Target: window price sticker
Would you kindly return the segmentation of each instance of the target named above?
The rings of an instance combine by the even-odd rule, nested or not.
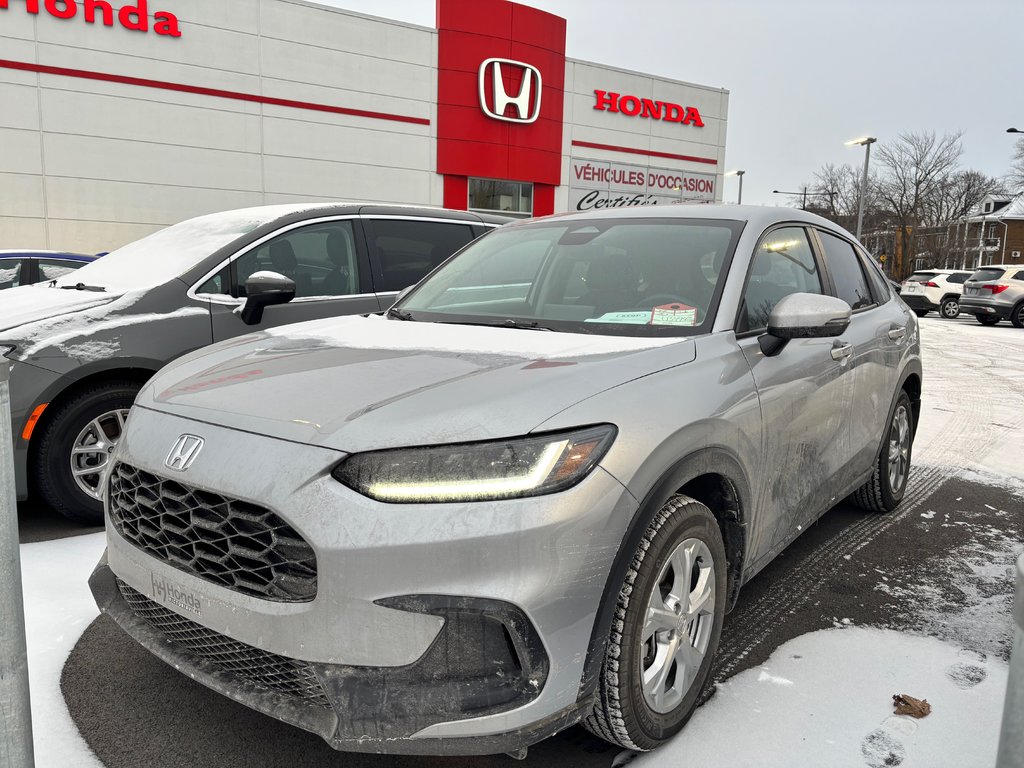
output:
[[[656,325],[689,326],[695,326],[697,322],[697,308],[684,304],[675,303],[658,306],[652,309],[651,324]]]

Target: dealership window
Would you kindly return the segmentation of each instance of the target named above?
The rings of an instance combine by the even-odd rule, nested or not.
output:
[[[475,178],[470,178],[468,185],[468,209],[477,211],[494,212],[517,217],[528,217],[533,215],[533,184],[527,183]]]

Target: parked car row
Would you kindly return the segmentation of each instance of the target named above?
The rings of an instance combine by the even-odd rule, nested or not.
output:
[[[52,280],[61,277],[90,263],[104,254],[91,255],[53,251],[0,250],[0,290]]]
[[[916,271],[901,284],[900,296],[920,318],[932,311],[938,311],[943,318],[954,319],[964,312],[974,315],[983,325],[995,325],[1002,319],[1008,320],[1016,327],[1024,327],[1024,267],[1017,265],[989,265],[974,271],[938,269]]]

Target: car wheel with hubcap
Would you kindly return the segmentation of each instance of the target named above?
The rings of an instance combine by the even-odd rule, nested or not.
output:
[[[33,444],[33,465],[35,486],[45,501],[56,511],[70,520],[93,525],[102,524],[104,484],[112,453],[122,435],[129,410],[139,389],[138,383],[119,381],[92,386],[82,390],[56,406],[56,411],[44,413],[45,423]]]
[[[676,734],[690,717],[708,680],[724,617],[727,588],[727,561],[720,528],[710,509],[688,496],[675,495],[667,501],[647,528],[620,589],[600,679],[597,704],[583,724],[589,731],[608,741],[633,750],[652,750]]]
[[[1024,328],[1024,302],[1021,302],[1012,309],[1010,316],[1010,320],[1013,327],[1020,328]]]
[[[986,315],[976,315],[976,319],[983,325],[988,326],[993,326],[999,323],[1000,318],[994,316]]]
[[[940,313],[943,318],[950,319],[954,319],[959,316],[960,311],[959,302],[956,297],[947,297],[942,302],[940,306]]]
[[[855,504],[870,511],[885,513],[892,511],[902,499],[905,493],[910,470],[914,427],[911,404],[906,391],[901,391],[888,426],[887,433],[870,478],[851,497]]]

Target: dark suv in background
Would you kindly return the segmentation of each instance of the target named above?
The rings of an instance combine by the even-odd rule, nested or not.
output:
[[[350,204],[272,206],[231,211],[196,218],[165,229],[126,246],[77,271],[47,283],[5,290],[0,308],[0,353],[13,361],[10,385],[18,499],[25,499],[31,489],[65,517],[94,524],[103,521],[102,484],[110,453],[120,438],[129,409],[142,385],[167,362],[195,349],[258,329],[339,315],[381,312],[392,304],[396,295],[477,237],[507,221],[502,217],[427,208]],[[228,378],[254,375],[241,369]],[[212,388],[223,382],[218,379],[201,384]]]

